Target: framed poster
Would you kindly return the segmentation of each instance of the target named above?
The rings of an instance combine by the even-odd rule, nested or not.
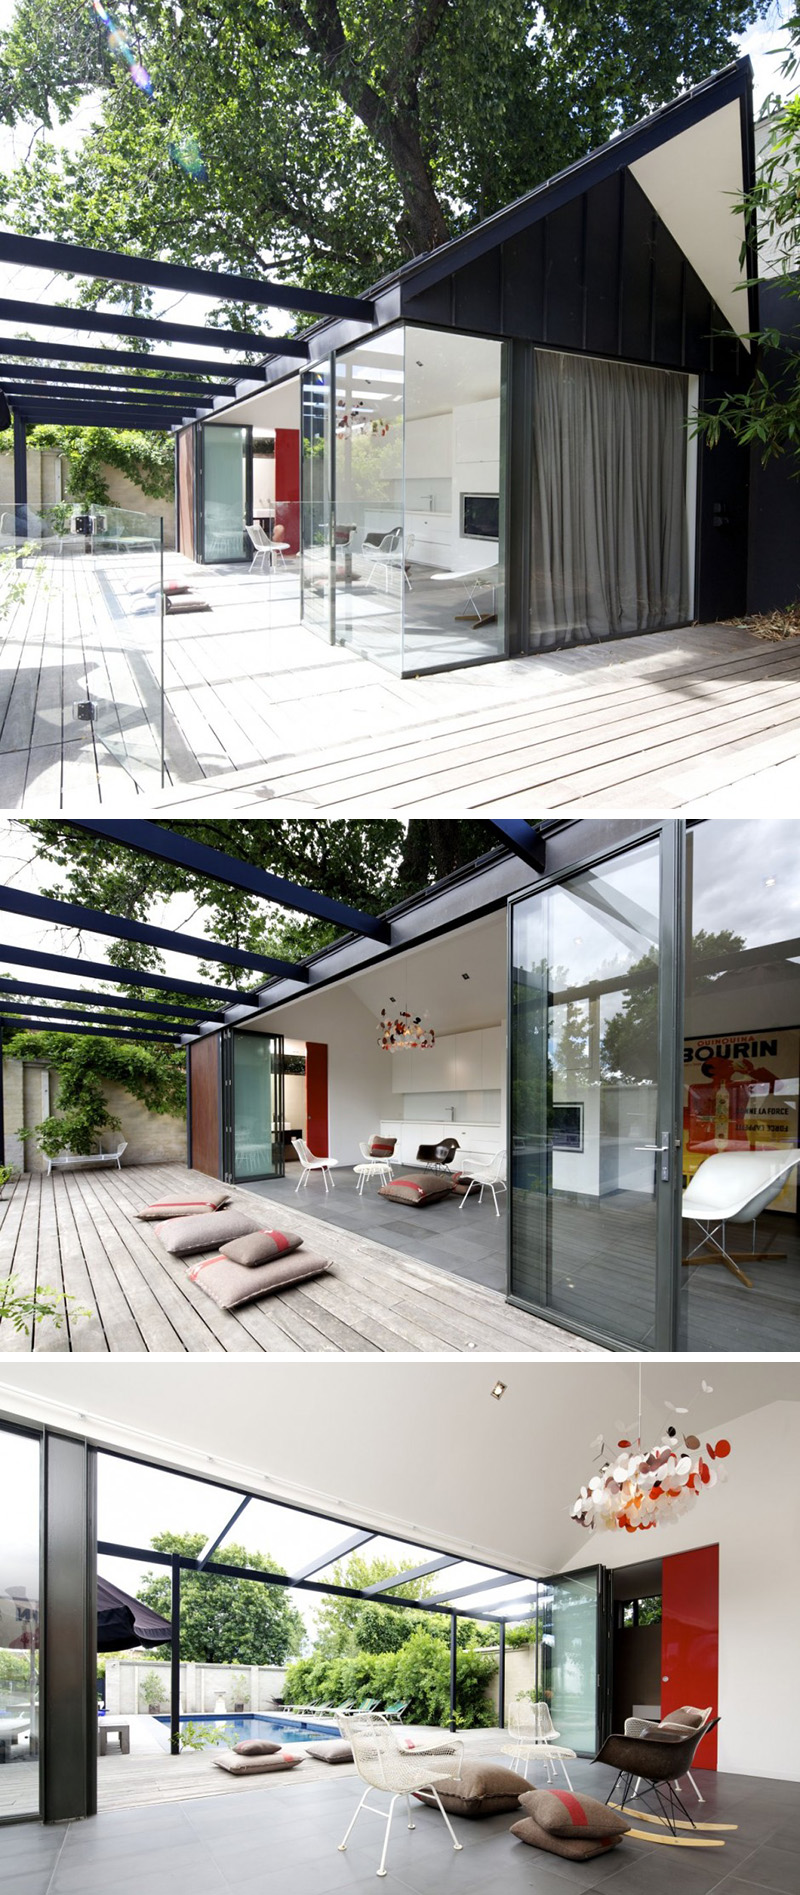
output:
[[[800,1028],[740,1033],[729,1037],[717,1034],[710,1038],[684,1041],[683,1172],[687,1184],[707,1156],[720,1151],[793,1149],[799,1144],[798,1107],[800,1099]],[[797,1171],[793,1171],[770,1209],[793,1213],[797,1210]]]
[[[582,1152],[584,1148],[583,1104],[554,1101],[551,1106],[550,1121],[551,1140],[553,1150]]]

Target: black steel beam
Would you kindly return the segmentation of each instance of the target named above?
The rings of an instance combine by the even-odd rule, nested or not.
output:
[[[375,1531],[355,1531],[333,1548],[329,1550],[321,1557],[317,1556],[291,1577],[290,1584],[295,1585],[334,1564],[376,1537]]]
[[[98,1005],[174,1018],[181,1021],[206,1020],[223,1023],[222,1010],[211,1011],[180,1001],[170,1004],[80,989],[46,986],[22,979],[12,979],[0,975],[0,1003],[4,995],[16,993],[56,1001],[71,1001],[84,1005]]]
[[[53,925],[110,935],[118,939],[151,946],[163,951],[176,952],[207,960],[285,975],[301,984],[307,984],[309,976],[306,968],[293,966],[288,962],[243,948],[234,948],[208,938],[194,936],[94,910],[77,903],[67,902],[6,887],[0,889],[0,910],[21,915]]]
[[[192,415],[197,406],[213,407],[213,398],[199,404],[191,397],[137,397],[125,395],[114,397],[103,392],[79,394],[67,389],[45,390],[32,395],[9,389],[5,394],[13,411],[34,422],[54,414],[61,416],[68,413],[83,417],[99,412],[108,413],[112,412],[144,419],[154,415],[179,423],[188,414]]]
[[[391,941],[391,928],[385,920],[369,916],[339,901],[303,888],[289,880],[194,841],[180,833],[149,822],[79,819],[73,826],[241,891],[335,924],[385,943]]]
[[[27,450],[26,427],[24,419],[19,413],[13,413],[13,471],[15,518],[15,525],[17,532],[22,531],[21,510],[27,508]]]
[[[4,1117],[4,1095],[3,1072],[3,1038],[2,1021],[0,1021],[0,1166],[5,1165],[5,1140]]]
[[[117,967],[112,964],[90,961],[70,955],[63,955],[4,944],[0,948],[0,958],[3,962],[58,974],[74,973],[77,965],[83,975],[92,979],[139,987],[172,994],[177,993],[228,1005],[254,1005],[252,996],[243,992],[224,988],[212,982],[205,983],[184,980],[148,971]]]
[[[176,341],[233,351],[257,349],[269,354],[277,353],[307,360],[308,344],[299,338],[274,337],[258,332],[226,330],[127,315],[121,311],[117,314],[38,303],[31,303],[3,298],[0,302],[0,319],[22,323],[27,327],[52,327],[111,335],[116,338],[133,336],[165,342]]]
[[[72,369],[0,362],[0,387],[12,382],[7,392],[11,398],[28,395],[38,399],[51,388],[57,391],[67,388],[78,399],[82,399],[86,389],[112,394],[167,395],[177,399],[188,396],[211,399],[236,396],[236,383],[229,381],[212,385],[195,378],[146,375],[139,379],[97,369]]]
[[[28,407],[15,409],[15,414],[32,426],[52,424],[145,430],[167,433],[187,418],[186,413],[147,411],[140,408],[132,409],[120,406],[76,409],[53,403],[35,411]],[[190,413],[188,419],[195,418]]]
[[[165,1032],[135,1032],[118,1029],[97,1028],[93,1025],[83,1024],[66,1024],[42,1022],[37,1023],[27,1020],[20,1021],[18,1032],[72,1033],[80,1035],[92,1034],[96,1037],[136,1043],[164,1044],[178,1048],[182,1045],[180,1039]]]
[[[506,1631],[505,1622],[501,1620],[499,1626],[498,1692],[498,1722],[501,1730],[505,1728],[505,1647]]]
[[[4,1016],[33,1016],[44,1024],[45,1020],[56,1022],[105,1026],[122,1029],[138,1027],[167,1035],[176,1042],[182,1033],[196,1032],[196,1026],[178,1021],[173,1023],[141,1019],[133,1015],[115,1015],[92,1009],[78,1012],[59,1004],[41,1001],[23,1002],[7,1000],[0,995],[0,1013]],[[22,1018],[20,1024],[30,1024],[30,1019]]]
[[[0,229],[0,259],[31,267],[188,294],[196,294],[320,316],[340,316],[371,321],[374,305],[365,299],[277,284],[267,279],[254,279],[237,274],[170,263],[46,239],[25,237]]]
[[[208,1541],[198,1556],[197,1571],[203,1571],[207,1564],[232,1528],[250,1503],[251,1496],[247,1495],[243,1497],[218,1533]]]
[[[450,1714],[449,1727],[451,1732],[455,1732],[456,1726],[457,1676],[457,1639],[458,1623],[457,1616],[454,1612],[451,1616],[450,1635]]]
[[[66,340],[60,343],[3,337],[0,346],[4,355],[46,362],[76,361],[120,368],[143,368],[228,379],[233,375],[241,379],[266,380],[265,364],[232,364],[150,353],[145,351],[104,348],[74,344]]]
[[[173,1554],[171,1561],[171,1608],[170,1612],[171,1626],[170,1655],[170,1751],[173,1756],[180,1753],[180,1645],[181,1623],[181,1567],[179,1557]]]
[[[440,1556],[416,1567],[396,1572],[388,1578],[378,1581],[365,1589],[367,1597],[373,1597],[390,1590],[396,1585],[409,1583],[451,1566],[461,1563],[460,1556]]]
[[[546,865],[546,849],[545,842],[538,828],[526,821],[514,820],[492,820],[491,827],[497,832],[499,839],[512,849],[517,856],[539,874],[544,874]]]

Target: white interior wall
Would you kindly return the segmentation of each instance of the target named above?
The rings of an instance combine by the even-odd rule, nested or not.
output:
[[[467,571],[482,562],[493,563],[499,558],[498,542],[464,537],[461,531],[461,502],[463,493],[495,494],[499,493],[500,396],[453,405],[448,412],[409,418],[405,425],[405,529],[415,535],[413,558],[417,564]],[[401,483],[397,481],[398,501],[401,497]]]
[[[795,1472],[800,1456],[800,1407],[780,1400],[741,1417],[728,1429],[732,1446],[725,1483],[703,1493],[692,1511],[658,1532],[656,1551],[662,1556],[718,1542],[720,1551],[719,1734],[719,1769],[740,1774],[800,1780],[800,1736],[797,1713],[800,1696],[800,1636],[797,1623],[797,1573],[800,1560],[800,1498]],[[632,1564],[635,1551],[628,1533],[584,1534],[582,1544],[562,1569],[571,1570],[598,1561],[609,1568]],[[651,1534],[642,1546],[642,1559],[653,1553]]]
[[[264,1030],[282,1032],[292,1039],[325,1042],[328,1047],[329,1154],[343,1166],[360,1162],[359,1143],[366,1142],[392,1110],[391,1073],[389,1057],[378,1048],[375,1018],[344,984],[267,1014]]]

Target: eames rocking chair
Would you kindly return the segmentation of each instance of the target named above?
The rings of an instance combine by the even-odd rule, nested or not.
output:
[[[437,1781],[460,1777],[463,1759],[463,1742],[442,1732],[441,1739],[429,1742],[424,1740],[411,1749],[404,1746],[398,1729],[381,1716],[342,1716],[338,1719],[341,1734],[351,1745],[356,1769],[366,1788],[339,1848],[345,1852],[355,1824],[363,1809],[377,1814],[386,1825],[378,1876],[384,1877],[392,1819],[397,1800],[404,1796],[407,1806],[409,1830],[414,1830],[410,1795],[423,1790],[430,1793],[444,1820],[454,1849],[458,1852],[463,1846],[457,1840],[436,1788]],[[391,1799],[387,1811],[368,1801],[370,1788],[387,1793]]]
[[[677,1836],[677,1824],[684,1819],[694,1829],[695,1824],[677,1789],[679,1779],[690,1772],[696,1751],[702,1739],[720,1720],[716,1718],[691,1732],[650,1725],[651,1734],[636,1737],[614,1734],[607,1738],[593,1761],[608,1764],[618,1772],[606,1801],[611,1803],[621,1779],[623,1786],[618,1808],[624,1809],[632,1802],[653,1793],[660,1814],[673,1836]],[[644,1783],[646,1789],[630,1791],[635,1778]]]
[[[800,1151],[746,1151],[716,1152],[705,1159],[683,1192],[682,1215],[685,1220],[695,1222],[702,1232],[701,1240],[683,1260],[685,1268],[709,1263],[722,1264],[744,1287],[753,1288],[752,1281],[739,1266],[742,1262],[783,1260],[785,1253],[755,1249],[756,1219],[779,1195],[792,1169],[800,1164]],[[753,1223],[753,1243],[751,1253],[730,1252],[727,1248],[725,1227],[728,1222]]]

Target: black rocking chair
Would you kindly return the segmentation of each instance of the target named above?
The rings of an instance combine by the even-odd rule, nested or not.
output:
[[[614,1733],[607,1738],[594,1761],[608,1764],[617,1770],[617,1776],[606,1800],[611,1803],[620,1780],[624,1778],[621,1807],[653,1793],[659,1810],[673,1836],[681,1814],[692,1829],[696,1826],[677,1790],[677,1781],[690,1771],[696,1751],[703,1737],[719,1723],[719,1717],[694,1732],[672,1734],[662,1727],[654,1727],[652,1736],[628,1737]],[[648,1787],[631,1796],[631,1783],[640,1777]]]

